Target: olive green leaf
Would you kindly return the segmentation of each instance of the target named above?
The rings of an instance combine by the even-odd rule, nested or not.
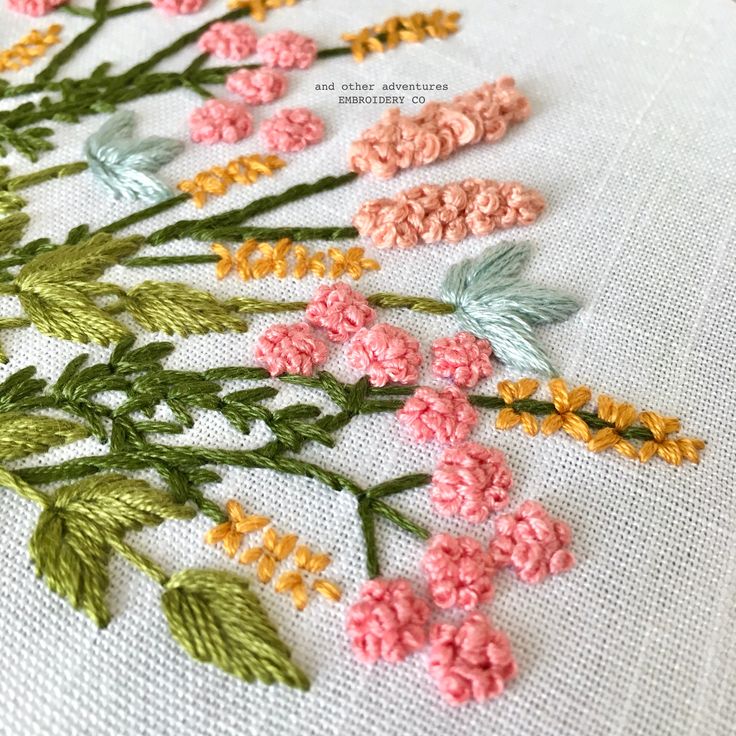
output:
[[[30,219],[28,215],[24,213],[17,212],[0,219],[0,254],[4,254],[13,246],[19,242],[27,226]]]
[[[83,611],[101,628],[108,624],[111,615],[104,598],[109,582],[107,568],[111,553],[111,543],[120,538],[125,532],[159,524],[165,519],[185,519],[194,516],[193,508],[175,503],[169,495],[153,488],[148,483],[118,474],[100,474],[58,489],[40,516],[30,543],[30,553],[36,567],[37,576],[44,577],[49,588],[69,601],[74,607]]]
[[[162,597],[162,606],[172,634],[179,644],[195,659],[212,664],[248,682],[258,679],[268,685],[276,682],[301,689],[308,689],[309,683],[305,674],[292,663],[289,651],[278,635],[256,596],[250,589],[246,581],[228,572],[211,570],[193,569],[179,572],[170,578]]]
[[[145,281],[129,292],[126,301],[126,310],[141,326],[150,331],[160,331],[169,334],[175,333],[183,336],[213,332],[244,331],[248,328],[241,319],[233,315],[207,292],[177,283]]]
[[[63,445],[86,437],[90,434],[87,428],[72,421],[41,415],[26,414],[13,412],[0,413],[0,461],[4,461],[16,459],[40,452],[45,452],[51,447]]]

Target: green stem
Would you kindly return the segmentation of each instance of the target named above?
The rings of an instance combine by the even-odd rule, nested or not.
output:
[[[133,548],[121,538],[111,534],[107,540],[110,546],[122,557],[135,567],[161,586],[165,586],[169,579],[169,577],[163,569],[156,563],[144,555]]]
[[[72,163],[62,164],[46,168],[29,174],[16,176],[7,180],[4,184],[6,191],[18,191],[54,179],[61,178],[78,174],[87,170],[89,165],[85,162],[74,162]]]
[[[242,314],[267,313],[277,313],[299,311],[305,310],[308,306],[308,302],[283,302],[269,301],[243,297],[235,297],[224,302],[223,306],[231,310]]]
[[[48,496],[35,488],[22,478],[0,466],[0,485],[8,488],[14,491],[21,497],[43,508],[48,507],[49,503]]]
[[[239,242],[251,239],[262,241],[275,241],[285,238],[295,241],[310,241],[315,240],[334,241],[358,238],[359,233],[355,227],[272,227],[254,227],[214,228],[207,232],[207,237],[201,239],[206,240],[233,242]]]
[[[96,232],[105,232],[111,234],[168,210],[190,199],[190,195],[186,193],[182,193],[127,216],[118,220],[112,222],[100,228]]]
[[[452,304],[431,298],[427,297],[422,297],[398,295],[389,293],[378,293],[368,297],[368,302],[374,306],[385,308],[403,308],[418,312],[434,314],[450,314],[456,311],[456,307]]]
[[[220,256],[213,254],[190,254],[192,255],[141,257],[135,258],[122,262],[126,267],[149,267],[174,265],[197,264],[214,263],[220,261]]]

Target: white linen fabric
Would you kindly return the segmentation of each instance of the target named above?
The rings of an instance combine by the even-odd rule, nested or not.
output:
[[[537,250],[527,276],[578,295],[585,306],[572,320],[539,332],[563,376],[639,406],[682,418],[685,432],[708,441],[700,466],[639,465],[612,454],[594,455],[562,434],[547,439],[494,430],[494,415],[486,412],[473,438],[507,452],[514,474],[513,505],[535,497],[572,526],[577,567],[534,587],[501,573],[494,599],[482,609],[509,635],[520,673],[501,698],[453,709],[442,702],[419,653],[398,666],[357,664],[344,631],[345,611],[367,576],[354,500],[310,481],[263,471],[224,469],[223,482],[206,490],[221,502],[233,497],[335,559],[327,575],[345,587],[340,604],[314,599],[304,613],[202,540],[210,521],[170,522],[128,538],[170,571],[196,566],[224,568],[248,577],[313,686],[307,693],[243,682],[187,657],[168,633],[155,585],[118,558],[112,562],[110,600],[114,621],[102,632],[34,577],[26,546],[39,511],[8,491],[0,492],[0,732],[7,734],[161,735],[178,734],[442,734],[727,736],[736,721],[736,503],[734,494],[736,219],[736,5],[728,0],[497,2],[455,0],[446,7],[462,11],[460,32],[448,40],[403,46],[358,65],[349,56],[319,61],[310,70],[289,73],[287,97],[253,113],[257,123],[281,107],[309,106],[327,122],[324,143],[288,158],[288,167],[248,188],[237,186],[197,214],[207,216],[298,183],[345,171],[348,143],[378,118],[384,106],[338,104],[341,84],[407,82],[449,83],[444,99],[509,73],[531,100],[533,115],[496,144],[471,146],[438,165],[408,171],[385,183],[366,176],[348,186],[295,203],[253,221],[265,225],[347,225],[361,202],[425,182],[447,182],[469,177],[516,179],[545,193],[548,211],[529,229],[410,250],[377,253],[383,269],[361,280],[360,289],[436,296],[447,265],[505,239],[532,239]],[[340,434],[336,450],[309,445],[301,455],[370,485],[409,472],[432,471],[440,449],[411,442],[391,416],[359,418]],[[194,16],[167,17],[154,10],[117,18],[64,68],[63,75],[84,76],[105,59],[124,69],[225,9],[224,0],[212,0]],[[61,238],[79,222],[99,226],[142,206],[112,200],[88,173],[28,189],[29,237]],[[289,28],[314,37],[321,48],[338,44],[340,34],[400,13],[435,9],[429,0],[383,0],[347,4],[338,0],[307,0],[270,14],[258,33]],[[226,295],[308,300],[316,280],[216,281],[212,264],[180,268],[112,269],[108,278],[126,287],[148,278],[183,282]],[[168,367],[188,369],[253,363],[253,343],[265,327],[285,317],[253,318],[249,333],[179,338]],[[101,360],[109,350],[50,339],[31,329],[2,333],[11,360],[0,377],[31,363],[50,380],[82,349]],[[183,90],[134,101],[140,134],[187,138],[187,117],[200,98]],[[384,575],[407,577],[423,590],[419,565],[424,544],[381,522],[378,541]],[[265,150],[255,136],[231,147],[192,145],[160,173],[171,183],[239,155]],[[255,446],[269,436],[265,430],[243,439],[217,414],[200,412],[194,429],[169,441],[236,448]],[[428,527],[489,539],[493,524],[474,527],[438,518],[422,488],[398,497],[397,506]],[[36,166],[80,160],[83,142],[107,117],[100,114],[72,125],[54,123],[57,147]],[[33,19],[0,9],[0,47],[7,47],[30,29],[61,21],[66,42],[90,21],[65,14]],[[431,340],[454,329],[452,319],[391,311],[382,316],[418,336],[426,355]],[[145,255],[208,252],[208,244],[185,240],[143,251]],[[305,401],[330,407],[319,394],[284,386],[274,405]],[[198,212],[188,203],[133,230],[142,233]],[[46,455],[43,462],[105,450],[91,439]],[[328,370],[354,381],[342,350],[333,346]],[[191,46],[161,65],[181,70],[197,51]],[[36,167],[12,154],[3,161],[22,174]],[[43,62],[6,78],[28,81]],[[12,299],[0,299],[2,315],[18,313]],[[316,91],[314,85],[335,81],[338,92]],[[515,375],[499,366],[494,380]],[[434,619],[460,619],[434,610]]]

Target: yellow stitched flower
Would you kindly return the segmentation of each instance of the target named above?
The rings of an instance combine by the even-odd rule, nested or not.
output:
[[[242,280],[247,281],[253,276],[249,261],[250,256],[258,249],[258,243],[254,240],[248,240],[243,243],[236,252],[235,260],[237,271]]]
[[[232,268],[233,260],[230,251],[224,245],[217,243],[213,243],[211,246],[212,251],[220,257],[220,258],[215,267],[216,276],[219,281],[229,274]]]
[[[612,448],[629,459],[636,459],[639,455],[631,443],[622,437],[620,433],[632,425],[637,417],[637,410],[629,403],[617,403],[610,396],[600,395],[598,399],[597,415],[601,419],[614,425],[614,427],[608,427],[598,430],[589,442],[587,447],[594,452],[600,452],[607,449]]]
[[[333,263],[329,273],[330,278],[335,279],[346,273],[355,280],[361,279],[364,271],[380,270],[380,266],[377,261],[370,259],[364,257],[365,248],[357,247],[352,247],[343,253],[339,248],[332,248],[328,249],[328,256],[332,259]]]
[[[277,592],[290,592],[295,606],[299,611],[304,610],[308,602],[308,595],[307,582],[305,578],[305,572],[316,576],[321,574],[331,562],[329,555],[313,553],[307,546],[299,546],[294,553],[294,560],[298,570],[285,572],[279,578],[274,587]],[[328,599],[334,601],[339,601],[341,597],[341,590],[332,582],[322,578],[317,578],[312,584],[312,589]]]
[[[575,439],[587,442],[591,437],[590,429],[583,419],[574,413],[590,401],[591,393],[587,387],[579,386],[569,391],[563,379],[556,378],[551,380],[548,385],[557,414],[550,415],[543,420],[541,430],[545,435],[549,435],[561,429]]]
[[[259,22],[265,20],[266,16],[268,10],[279,8],[285,6],[292,6],[299,0],[229,0],[228,5],[228,9],[233,9],[250,8],[249,18]]]
[[[429,15],[426,25],[426,29],[431,37],[442,39],[458,31],[458,26],[457,22],[460,17],[460,12],[452,12],[448,13],[442,10],[435,10]]]
[[[311,255],[306,245],[301,244],[293,246],[294,266],[292,273],[296,279],[303,279],[309,272],[321,279],[325,275],[326,269],[324,262],[324,253],[319,251]]]
[[[252,274],[254,278],[259,279],[263,278],[272,273],[279,278],[283,278],[288,275],[289,265],[287,258],[289,252],[292,246],[292,242],[287,237],[280,240],[272,246],[268,243],[259,243],[257,247],[262,257],[252,264]]]
[[[44,55],[50,45],[59,44],[59,34],[63,27],[58,24],[53,24],[44,31],[33,29],[16,43],[8,49],[0,50],[0,72],[9,70],[16,71],[33,63],[35,59]]]
[[[346,33],[342,34],[342,39],[350,44],[352,54],[355,60],[359,62],[363,61],[367,53],[372,52],[383,52],[383,44],[375,36],[375,31],[370,28],[365,28],[360,31],[353,33]]]
[[[521,423],[523,429],[530,436],[536,435],[538,431],[538,424],[536,418],[528,412],[514,410],[512,405],[514,401],[526,399],[534,394],[539,385],[535,379],[524,378],[515,383],[511,381],[503,381],[499,383],[497,389],[499,395],[507,406],[500,410],[496,420],[496,429],[510,429]]]
[[[639,458],[641,462],[648,462],[655,454],[667,462],[674,465],[680,465],[684,459],[694,463],[699,463],[699,451],[705,447],[705,443],[701,440],[696,438],[681,438],[669,439],[669,435],[680,430],[680,422],[677,418],[669,417],[664,417],[653,412],[642,412],[640,417],[642,424],[651,431],[653,438],[644,442],[639,451]]]
[[[210,544],[223,543],[223,547],[228,556],[232,558],[240,546],[245,535],[251,532],[265,527],[269,522],[268,518],[255,515],[246,515],[241,504],[235,500],[229,500],[226,505],[228,520],[210,529],[205,536],[205,543]]]
[[[268,583],[272,579],[278,564],[289,556],[293,550],[298,539],[297,535],[287,534],[280,537],[273,528],[268,528],[263,535],[262,546],[248,549],[243,552],[239,559],[241,564],[252,564],[257,562],[257,577],[261,583]]]

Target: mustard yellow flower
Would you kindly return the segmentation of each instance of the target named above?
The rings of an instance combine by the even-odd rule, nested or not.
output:
[[[267,517],[246,514],[241,504],[235,500],[229,500],[226,505],[228,520],[210,529],[205,536],[205,543],[210,544],[223,543],[223,547],[228,556],[232,558],[239,548],[245,535],[268,525],[269,521]]]
[[[597,431],[589,442],[587,447],[594,452],[599,452],[612,448],[629,459],[636,459],[638,455],[637,451],[631,443],[622,437],[621,433],[635,422],[638,414],[636,410],[630,403],[617,403],[610,396],[600,395],[598,399],[597,415],[601,419],[614,425],[613,427],[606,427]]]
[[[365,249],[360,247],[352,247],[343,252],[337,248],[332,248],[328,249],[328,256],[332,259],[333,263],[329,275],[331,279],[336,279],[346,273],[354,280],[360,279],[364,271],[370,271],[379,270],[380,266],[377,261],[370,259],[364,257]]]
[[[229,274],[232,268],[233,260],[229,249],[223,245],[218,243],[213,243],[211,246],[212,251],[219,256],[220,260],[216,263],[215,270],[217,279],[220,280]]]
[[[279,563],[286,559],[292,552],[298,539],[297,535],[289,534],[279,536],[273,528],[269,528],[264,532],[261,546],[248,549],[243,552],[239,558],[240,564],[253,564],[257,562],[257,577],[262,584],[270,582]]]
[[[497,387],[498,393],[507,406],[500,410],[496,420],[496,429],[511,429],[520,423],[525,432],[531,436],[537,435],[538,429],[538,424],[536,419],[531,413],[517,410],[512,406],[515,401],[529,398],[534,394],[539,385],[535,379],[523,378],[517,382],[507,381],[500,382]]]
[[[311,255],[307,247],[302,244],[294,245],[293,251],[294,259],[294,267],[292,272],[295,278],[300,279],[304,278],[309,272],[320,278],[325,275],[326,269],[324,261],[324,253],[320,251]]]
[[[562,379],[557,378],[551,380],[548,385],[556,413],[548,416],[542,421],[541,430],[545,435],[549,435],[561,429],[575,439],[587,442],[591,439],[590,429],[583,419],[574,413],[590,402],[591,392],[587,387],[582,386],[569,390]]]
[[[653,412],[642,412],[640,419],[643,425],[647,427],[653,435],[653,439],[644,442],[639,451],[639,458],[641,462],[647,462],[656,454],[666,462],[675,465],[680,465],[684,459],[697,464],[699,460],[699,451],[705,447],[705,443],[701,440],[696,438],[669,438],[669,435],[680,430],[680,420],[673,417],[664,417]]]
[[[253,263],[251,271],[254,278],[259,279],[263,278],[272,273],[279,278],[283,278],[288,274],[289,266],[287,258],[289,252],[292,246],[292,242],[287,238],[279,240],[274,246],[268,243],[258,243],[257,248],[262,257]]]
[[[294,559],[297,570],[283,573],[279,578],[274,587],[277,592],[290,592],[295,606],[299,611],[304,610],[308,602],[308,591],[306,573],[316,576],[320,575],[327,567],[331,561],[329,556],[325,554],[317,554],[313,552],[306,546],[300,546],[295,550]],[[338,601],[341,597],[341,591],[332,581],[317,577],[311,585],[312,590],[333,601]]]

